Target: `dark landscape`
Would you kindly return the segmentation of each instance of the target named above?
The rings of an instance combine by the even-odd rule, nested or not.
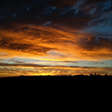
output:
[[[41,80],[46,81],[50,81],[48,80],[53,81],[62,81],[60,80],[65,81],[69,81],[82,80],[86,81],[93,80],[93,81],[98,80],[112,80],[112,76],[104,75],[105,76],[97,75],[89,75],[91,76],[83,75],[71,76],[67,75],[69,76],[63,76],[59,75],[61,76],[26,76],[14,77],[10,77],[0,78],[0,81],[17,81],[15,80],[20,81],[43,81]]]

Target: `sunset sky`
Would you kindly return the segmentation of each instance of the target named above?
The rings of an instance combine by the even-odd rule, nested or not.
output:
[[[0,24],[1,24],[0,29],[0,76],[9,76],[14,73],[14,75],[44,75],[42,74],[49,75],[65,75],[69,74],[73,75],[80,74],[88,74],[94,72],[104,74],[112,74],[112,35],[111,31],[112,25],[109,21],[111,13],[111,9],[107,12],[101,12],[97,13],[91,11],[95,11],[90,7],[96,6],[97,3],[91,3],[94,5],[90,5],[89,1],[84,3],[80,0],[80,2],[76,0],[71,0],[71,2],[66,2],[69,0],[63,0],[64,2],[61,1],[51,0],[42,4],[41,2],[36,2],[32,1],[31,7],[26,1],[20,4],[17,9],[12,7],[17,4],[11,2],[8,6],[8,2],[5,3],[3,2],[4,5],[0,8],[0,17],[2,18]],[[72,15],[71,14],[73,7],[75,11],[80,10],[80,14]],[[105,4],[107,3],[106,7],[108,8],[111,2],[105,2],[105,0],[100,0],[101,4]],[[24,13],[28,15],[20,14],[19,10],[24,11],[24,6],[28,12]],[[81,9],[79,7],[82,3],[86,7],[88,6],[89,8]],[[36,9],[35,8],[35,3],[39,4]],[[52,13],[52,15],[49,15],[49,9]],[[90,10],[89,14],[86,14],[88,10]],[[101,17],[97,16],[101,14],[103,15]],[[46,8],[47,11],[43,12]],[[4,12],[7,14],[3,15],[3,13]],[[53,12],[52,10],[57,10]],[[79,3],[79,5],[75,5]],[[87,11],[85,12],[82,11]],[[92,13],[92,18],[91,16]],[[104,16],[105,13],[105,18]]]

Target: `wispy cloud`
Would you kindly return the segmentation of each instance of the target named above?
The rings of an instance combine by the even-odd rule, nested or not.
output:
[[[47,61],[78,61],[85,60],[89,61],[102,60],[107,60],[112,59],[112,45],[111,47],[112,39],[110,38],[104,38],[100,37],[98,38],[94,35],[93,34],[89,34],[78,32],[74,32],[62,30],[50,27],[42,26],[20,25],[18,25],[11,29],[0,29],[0,53],[1,51],[0,57],[6,59],[8,56],[8,58],[20,57],[25,58],[27,57],[28,58],[26,62],[30,62],[30,60],[29,58],[33,59],[44,60],[44,62]]]

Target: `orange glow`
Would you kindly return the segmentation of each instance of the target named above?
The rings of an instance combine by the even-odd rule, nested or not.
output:
[[[42,60],[57,61],[70,61],[85,60],[83,59],[90,60],[108,59],[112,59],[112,50],[111,52],[110,48],[99,48],[91,50],[84,48],[82,44],[81,46],[81,42],[84,44],[83,39],[87,39],[87,37],[89,42],[91,40],[88,38],[92,36],[90,35],[89,35],[75,31],[74,32],[76,33],[72,33],[68,31],[70,30],[66,31],[60,30],[53,28],[42,26],[26,26],[22,25],[24,26],[18,26],[17,31],[14,31],[17,29],[7,30],[0,30],[1,35],[3,38],[7,38],[11,39],[11,44],[9,41],[9,45],[5,46],[4,48],[0,48],[0,52],[7,52],[8,55],[3,57],[14,57],[16,56],[25,57]],[[27,30],[24,30],[25,27],[27,27]],[[24,47],[21,47],[22,46]]]
[[[70,67],[33,67],[33,70],[32,67],[20,67],[22,66],[18,67],[12,66],[13,67],[9,67],[5,68],[7,67],[1,69],[0,67],[0,77],[11,76],[22,76],[20,75],[25,76],[54,76],[63,75],[61,76],[66,75],[64,76],[69,75],[80,75],[84,74],[85,75],[89,75],[90,73],[94,73],[94,72],[98,73],[102,75],[105,75],[107,73],[111,75],[112,73],[112,72],[108,72],[108,71],[112,71],[112,68],[84,68],[78,67],[80,68]],[[6,70],[7,68],[7,72]]]
[[[83,33],[80,33],[80,31],[74,31],[71,29],[67,29],[62,30],[50,27],[40,26],[39,26],[22,25],[18,26],[14,29],[4,29],[0,30],[0,42],[4,42],[0,49],[0,60],[1,62],[6,62],[10,63],[14,62],[16,64],[25,64],[27,61],[27,64],[32,64],[54,66],[61,66],[59,67],[52,67],[38,69],[40,68],[34,66],[30,68],[21,67],[18,72],[18,68],[16,67],[11,68],[9,67],[11,74],[16,74],[17,77],[21,74],[26,75],[31,75],[29,74],[36,75],[65,75],[69,74],[74,75],[84,73],[88,74],[91,72],[96,71],[100,73],[106,73],[104,72],[109,70],[108,69],[100,68],[84,68],[78,67],[80,68],[64,67],[65,66],[71,66],[71,64],[66,62],[69,61],[75,63],[75,61],[84,61],[84,60],[88,61],[92,61],[107,60],[112,59],[112,50],[111,46],[107,45],[106,46],[104,40],[101,45],[96,45],[95,41],[91,46],[91,40],[94,41],[92,35]],[[22,61],[20,60],[18,61],[19,57],[20,59],[21,57]],[[7,69],[5,68],[2,70],[4,71]],[[0,69],[2,69],[1,65]],[[4,76],[8,74],[6,72],[6,74]],[[111,71],[110,68],[109,71]],[[2,61],[1,60],[5,60],[3,61]],[[99,72],[102,71],[103,71],[103,72]]]
[[[83,44],[83,39],[88,38],[88,41],[90,36],[90,35],[79,33],[81,32],[73,33],[67,32],[53,28],[42,26],[18,26],[17,30],[18,30],[17,32],[13,31],[16,29],[12,30],[0,30],[1,36],[5,38],[8,38],[12,40],[12,44],[11,49],[10,46],[11,45],[8,45],[4,47],[5,48],[0,48],[0,52],[7,52],[8,55],[4,57],[13,57],[18,56],[25,57],[42,60],[57,61],[68,61],[85,60],[83,59],[90,60],[108,59],[112,59],[112,51],[108,48],[100,48],[93,50],[89,50],[83,47],[80,42]],[[25,32],[24,27],[26,27],[28,28]],[[21,47],[19,47],[23,45],[23,48]],[[24,46],[25,44],[26,46],[25,48]],[[15,46],[13,46],[14,43]],[[15,45],[18,44],[18,46]],[[10,42],[8,43],[10,44]]]

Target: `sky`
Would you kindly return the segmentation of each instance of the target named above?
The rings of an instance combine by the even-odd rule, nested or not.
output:
[[[30,75],[28,74],[37,75],[65,75],[69,74],[73,75],[94,73],[108,74],[112,74],[112,47],[111,42],[112,44],[111,31],[111,25],[98,24],[93,26],[84,26],[88,19],[84,17],[83,18],[78,15],[78,17],[74,16],[75,17],[68,17],[64,16],[60,17],[56,15],[54,19],[54,14],[49,16],[43,16],[39,13],[44,9],[39,8],[35,10],[40,14],[37,19],[34,18],[34,15],[30,16],[33,19],[29,19],[29,15],[28,17],[21,16],[17,16],[18,12],[15,16],[10,17],[6,17],[1,24],[0,29],[0,77],[4,76],[19,75]],[[60,11],[64,12],[62,15],[66,13],[65,8],[60,9],[60,4],[62,8],[63,6],[63,2],[55,1],[56,7],[59,7]],[[69,3],[65,0],[64,6],[69,7],[76,2],[74,0]],[[7,9],[7,4],[4,5],[5,9],[8,10],[12,8],[13,3],[12,2],[11,8]],[[21,7],[25,6],[27,4],[23,4]],[[46,1],[44,4],[46,8]],[[71,8],[68,9],[71,10]],[[17,20],[20,19],[20,21]]]

